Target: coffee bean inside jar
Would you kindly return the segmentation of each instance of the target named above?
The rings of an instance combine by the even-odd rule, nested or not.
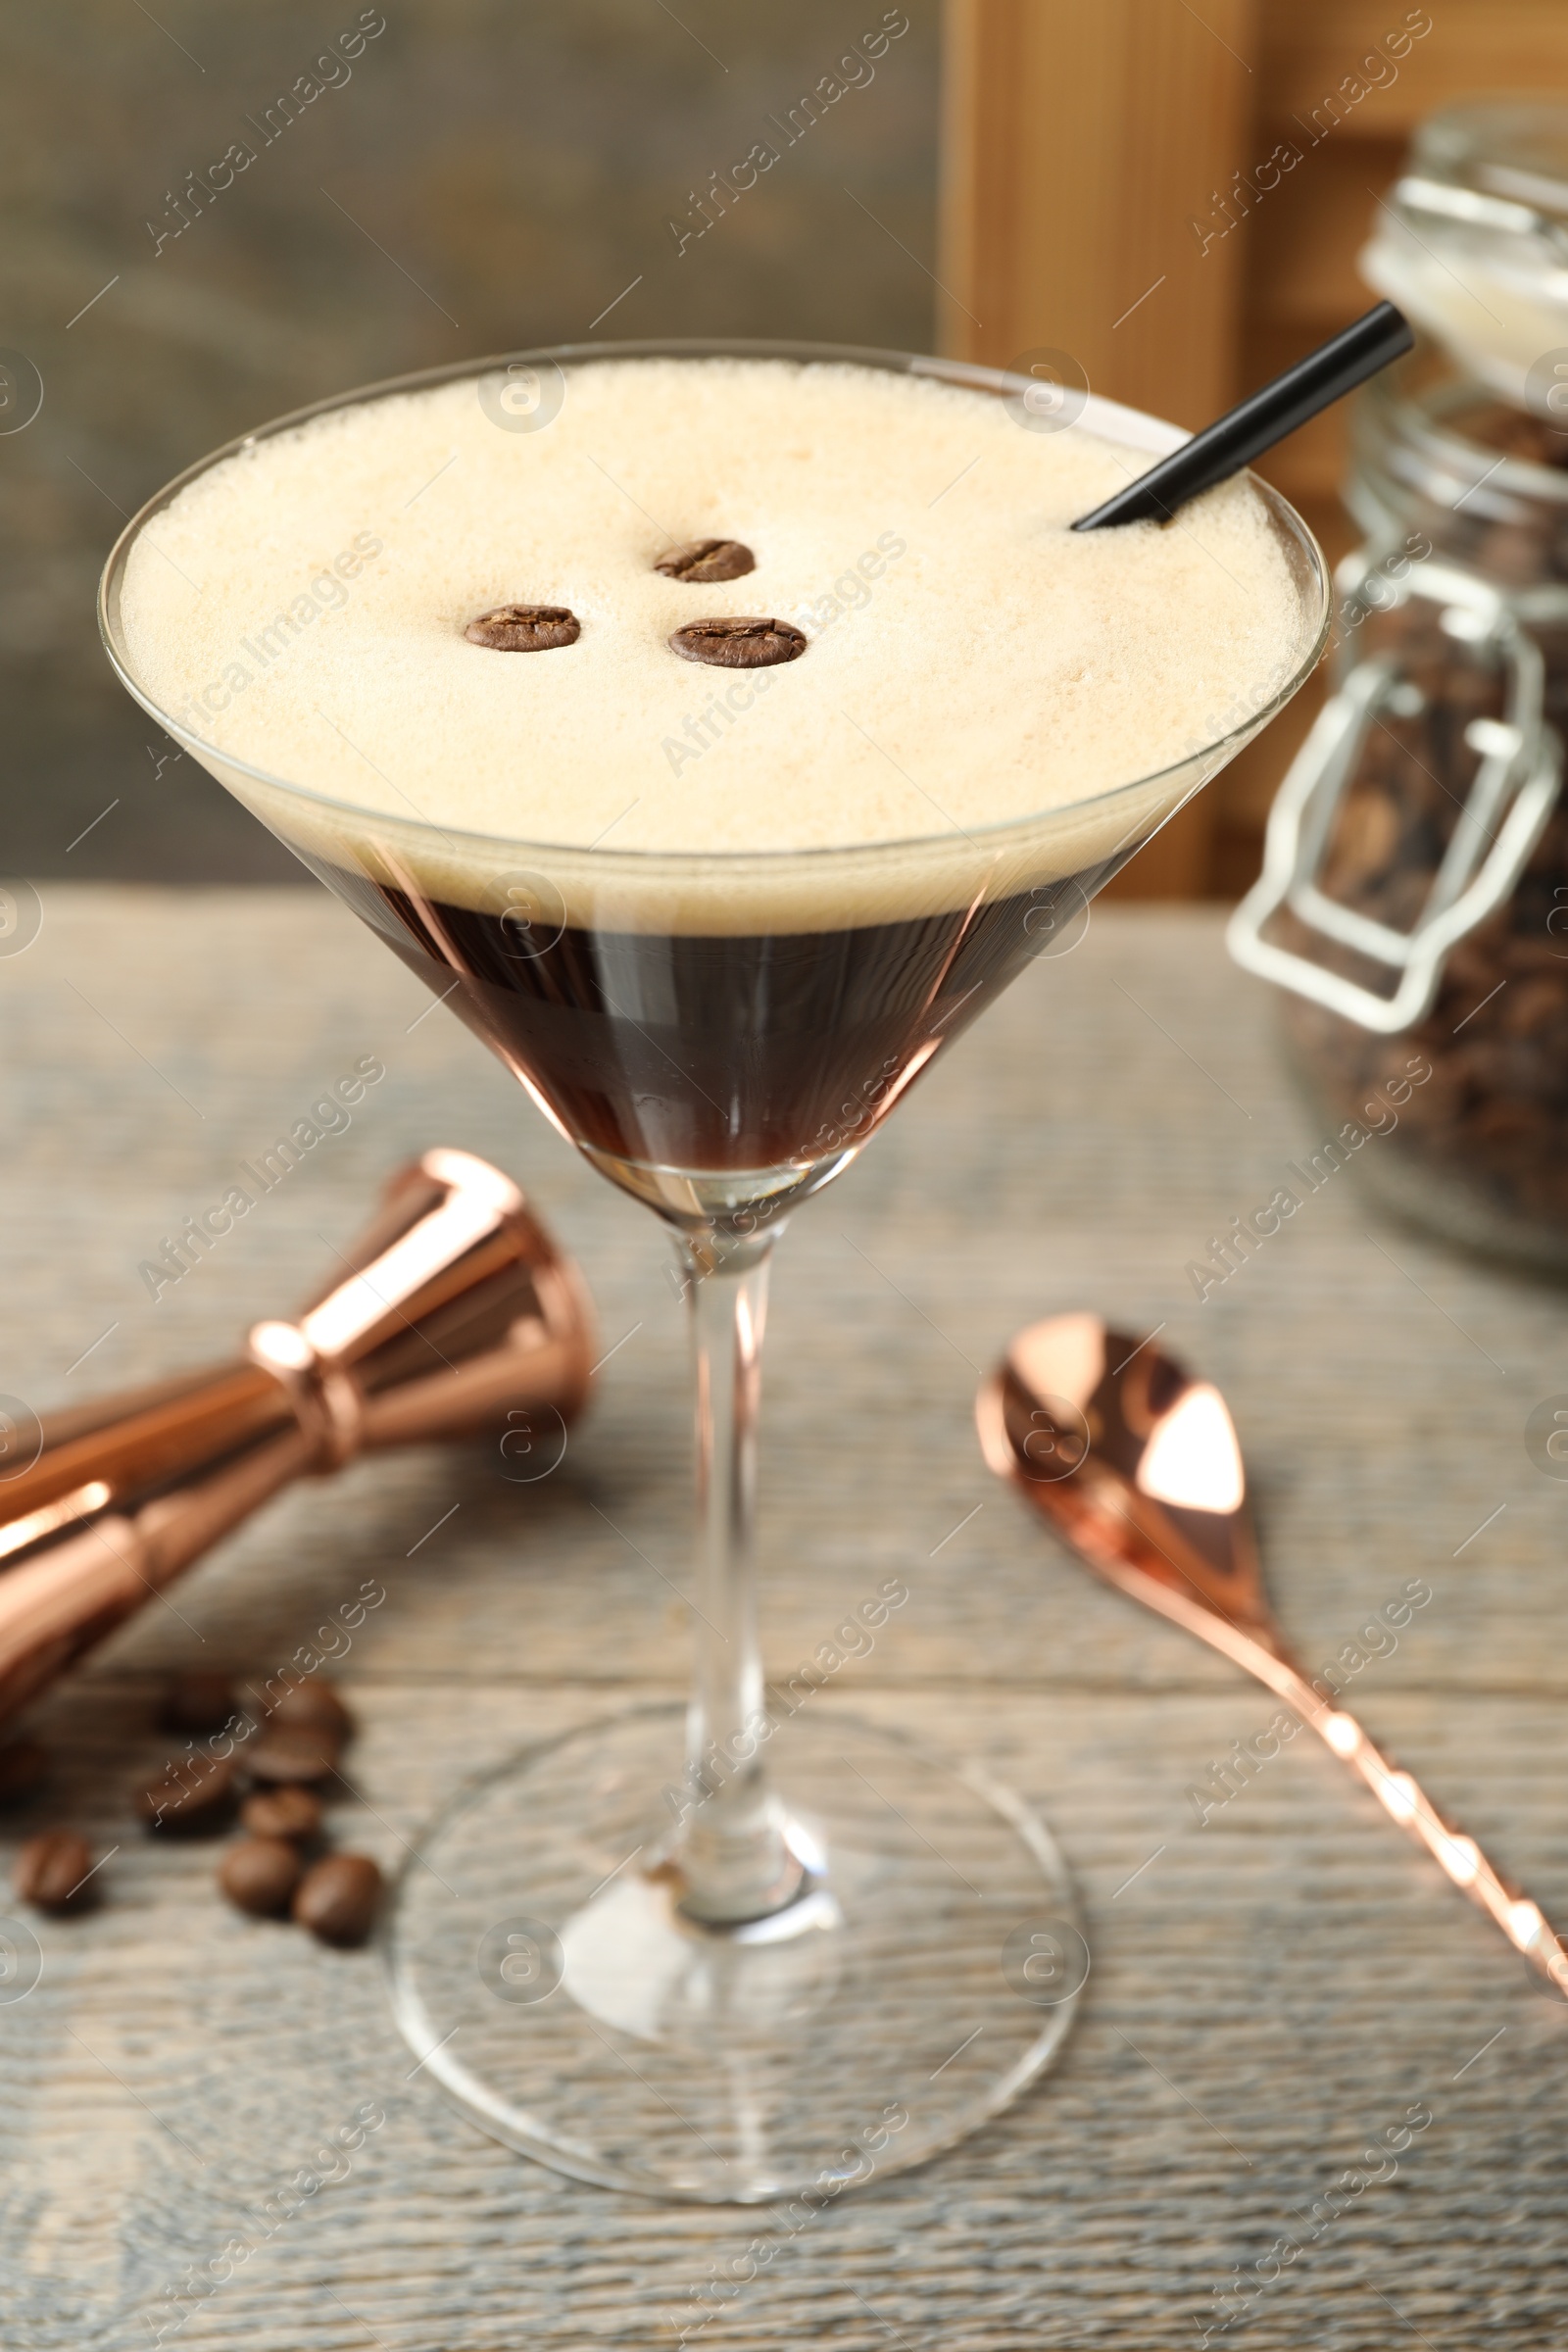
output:
[[[1362,396],[1356,423],[1357,466],[1347,500],[1369,533],[1361,588],[1341,602],[1336,684],[1342,691],[1381,661],[1392,670],[1360,737],[1315,878],[1328,899],[1403,934],[1423,920],[1491,746],[1508,706],[1509,667],[1484,618],[1490,589],[1543,659],[1542,716],[1560,734],[1568,732],[1568,435],[1418,356]],[[1446,951],[1431,1009],[1398,1034],[1381,1034],[1303,994],[1282,993],[1283,1018],[1295,1060],[1332,1134],[1353,1121],[1376,1136],[1354,1158],[1366,1182],[1398,1209],[1468,1246],[1568,1270],[1568,810],[1554,805],[1504,900]],[[1311,963],[1388,999],[1397,973],[1287,910],[1271,935]],[[1447,596],[1456,574],[1478,586],[1474,614]],[[1507,816],[1506,799],[1484,819],[1483,858]]]

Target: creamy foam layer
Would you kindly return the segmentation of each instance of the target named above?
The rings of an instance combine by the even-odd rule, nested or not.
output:
[[[131,669],[147,694],[212,753],[207,763],[291,839],[475,905],[511,870],[541,867],[575,910],[584,892],[626,899],[629,921],[668,920],[671,892],[699,927],[736,928],[738,905],[826,893],[821,919],[851,920],[868,891],[900,903],[958,904],[992,865],[984,829],[1034,820],[1003,852],[1016,881],[1075,870],[1145,831],[1203,773],[1201,763],[1131,797],[1114,789],[1179,766],[1261,708],[1298,665],[1316,623],[1276,525],[1253,489],[1233,481],[1186,509],[1178,523],[1074,536],[1067,524],[1151,462],[1085,429],[1028,431],[989,393],[871,368],[775,361],[643,359],[541,371],[543,426],[511,430],[498,378],[470,378],[338,409],[238,452],[190,483],[131,546],[120,603]],[[801,660],[743,673],[683,662],[666,641],[684,622],[725,613],[784,617],[809,638]],[[639,880],[629,854],[830,852],[933,837],[909,856],[808,859],[811,883],[758,865]],[[575,645],[525,655],[466,643],[466,621],[507,601],[568,606],[582,625]],[[653,564],[670,544],[707,536],[741,539],[758,559],[751,575],[707,587],[662,577]],[[246,779],[231,759],[341,805],[317,808]]]

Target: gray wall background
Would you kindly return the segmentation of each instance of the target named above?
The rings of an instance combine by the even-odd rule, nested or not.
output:
[[[669,219],[692,220],[691,192],[740,160],[782,115],[883,18],[883,0],[793,0],[788,9],[718,0],[381,0],[362,21],[386,24],[356,58],[314,70],[363,19],[357,0],[6,0],[0,18],[0,348],[21,353],[42,378],[44,402],[33,422],[0,437],[0,873],[173,881],[299,879],[294,860],[131,706],[107,669],[92,616],[97,573],[122,520],[175,471],[230,436],[310,400],[395,372],[535,343],[664,333],[779,334],[927,349],[932,336],[938,0],[901,0],[909,27],[709,233],[677,252]],[[174,205],[239,140],[256,156],[225,190]],[[335,80],[270,136],[267,114],[302,75]]]

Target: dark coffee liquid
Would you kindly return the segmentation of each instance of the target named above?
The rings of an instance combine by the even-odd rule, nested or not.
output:
[[[1066,946],[1083,929],[1085,904],[1112,868],[1108,865],[976,908],[847,929],[728,936],[564,929],[408,895],[320,863],[316,868],[527,1085],[573,1141],[620,1159],[689,1171],[758,1170],[817,1161],[863,1140],[911,1078],[1041,951]]]

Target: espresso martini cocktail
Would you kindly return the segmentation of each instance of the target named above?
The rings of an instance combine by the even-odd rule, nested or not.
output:
[[[756,1171],[808,1164],[838,1137],[845,1102],[886,1102],[910,1064],[957,1034],[1193,782],[1182,763],[1269,701],[1302,653],[1300,596],[1271,513],[1244,481],[1215,492],[1184,525],[1073,537],[1064,526],[1128,478],[1128,453],[1086,433],[1022,430],[1002,401],[947,382],[860,367],[663,358],[533,371],[522,397],[560,407],[536,431],[509,431],[464,379],[333,411],[239,452],[186,487],[129,555],[121,601],[125,642],[143,687],[186,728],[224,754],[338,805],[310,819],[248,794],[311,858],[345,877],[393,944],[479,1028],[577,1142],[641,1171]],[[401,856],[379,819],[426,828]],[[821,852],[883,851],[855,872]],[[772,628],[712,635],[703,625],[739,618]],[[546,617],[483,626],[511,607]],[[1176,769],[1141,795],[1115,789]],[[998,855],[997,827],[1026,830]]]
[[[671,1225],[689,1280],[699,1366],[698,1668],[689,1709],[626,1714],[519,1759],[436,1823],[400,1894],[390,1952],[399,2018],[436,2076],[488,2130],[585,2178],[695,2197],[756,2199],[913,2162],[1004,2104],[1049,2059],[1080,1983],[1070,1890],[1045,1830],[1006,1792],[869,1727],[763,1692],[749,1571],[755,1427],[767,1257],[792,1206],[854,1158],[902,1093],[1029,961],[1076,937],[1088,899],[1297,687],[1321,649],[1328,598],[1318,551],[1284,502],[1245,475],[1199,499],[1173,522],[1073,534],[1068,526],[1174,445],[1171,429],[1092,399],[1065,430],[1015,378],[883,355],[679,346],[540,355],[361,393],[220,452],[138,516],[105,574],[105,636],[128,687],[482,1035],[561,1132]]]

